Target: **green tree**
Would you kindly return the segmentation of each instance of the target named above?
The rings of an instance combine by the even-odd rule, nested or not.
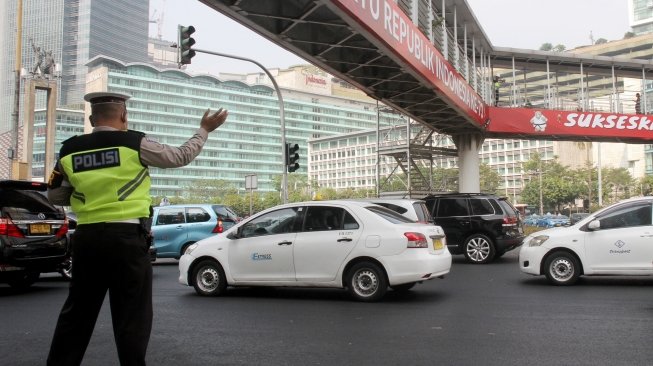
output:
[[[562,212],[563,208],[573,202],[577,196],[580,188],[577,182],[570,173],[569,167],[564,166],[557,161],[557,157],[552,160],[543,161],[539,153],[531,154],[531,158],[523,164],[523,169],[528,175],[529,180],[522,191],[521,198],[526,203],[538,207],[540,206],[540,195],[542,199],[542,211],[555,211]]]
[[[540,46],[539,50],[544,51],[551,51],[553,49],[553,45],[552,44],[547,42],[548,43],[544,43]]]
[[[321,200],[328,200],[337,199],[338,195],[337,191],[333,188],[327,187],[323,187],[325,188],[319,188],[316,194],[316,199]]]
[[[262,200],[258,201],[260,202],[260,206],[255,210],[252,212],[257,212],[267,208],[273,207],[282,203],[281,202],[280,192],[266,192],[263,196]]]
[[[608,40],[604,38],[600,38],[595,41],[595,45],[597,45],[604,44],[608,42]]]
[[[623,39],[627,39],[632,38],[635,36],[635,33],[634,33],[630,31],[629,31],[625,33]]]
[[[633,191],[640,191],[634,187],[637,185],[627,168],[602,168],[602,198],[605,204],[613,203],[625,198],[627,198],[639,193],[633,193]]]
[[[637,183],[639,186],[639,195],[644,196],[646,196],[653,195],[653,176],[649,175],[648,175],[639,179]]]
[[[185,187],[185,189],[188,194],[185,198],[186,203],[221,203],[224,197],[228,194],[233,194],[237,193],[237,189],[229,183],[223,180],[219,180],[215,179],[211,180],[207,179],[199,179],[194,181],[192,186]]]
[[[244,195],[235,194],[231,193],[226,195],[223,200],[223,204],[224,204],[230,207],[241,217],[243,217],[249,214],[249,191]]]
[[[497,171],[491,168],[488,164],[482,163],[479,167],[479,178],[480,192],[489,193],[494,193],[496,194],[502,178]]]
[[[552,48],[551,51],[558,52],[562,52],[566,50],[566,46],[565,46],[561,44],[558,44]]]
[[[406,176],[402,173],[400,174],[395,174],[384,179],[382,176],[380,187],[380,192],[387,192],[402,191],[407,189],[406,182]]]
[[[584,179],[582,180],[586,182],[587,192],[587,198],[590,203],[594,202],[593,201],[593,195],[594,185],[593,182],[597,181],[593,179],[593,175],[595,170],[591,164],[592,143],[590,142],[578,141],[574,143],[576,147],[581,150],[586,151],[586,165],[585,169],[586,175]]]
[[[435,190],[445,192],[458,191],[459,187],[459,173],[458,169],[452,168],[435,168],[433,171],[433,179]]]

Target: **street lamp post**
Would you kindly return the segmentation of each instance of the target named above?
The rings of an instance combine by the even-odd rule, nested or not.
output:
[[[22,59],[21,60],[22,50],[22,23],[23,1],[19,0],[17,6],[17,23],[16,27],[17,31],[16,36],[15,63],[15,73],[14,106],[12,114],[13,125],[12,130],[12,148],[13,150],[11,154],[12,158],[11,175],[12,179],[19,179],[19,171],[17,163],[19,158],[18,153],[19,132],[20,122],[19,118],[20,100],[20,74]]]
[[[543,201],[542,182],[542,173],[541,168],[537,170],[539,177],[539,201],[540,211],[540,215],[543,215]]]

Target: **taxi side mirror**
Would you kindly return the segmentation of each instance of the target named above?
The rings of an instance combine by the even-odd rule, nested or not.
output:
[[[588,224],[587,228],[592,231],[598,230],[601,228],[600,221],[598,220],[593,220]]]

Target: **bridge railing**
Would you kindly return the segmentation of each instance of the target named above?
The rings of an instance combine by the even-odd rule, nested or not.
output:
[[[520,70],[514,73],[510,70],[501,70],[497,72],[504,81],[498,89],[498,101],[495,106],[507,108],[519,108],[528,107],[544,109],[623,113],[628,114],[634,114],[638,112],[636,97],[637,93],[643,94],[640,80],[629,78],[620,78],[614,83],[610,78],[588,75],[583,77],[579,74],[550,72],[548,79],[545,72],[536,71]],[[640,97],[639,106],[639,112],[644,113],[651,110],[644,105],[644,100]]]

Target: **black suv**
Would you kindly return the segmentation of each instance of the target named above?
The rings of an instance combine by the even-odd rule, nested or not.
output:
[[[17,288],[27,288],[38,279],[41,272],[52,272],[59,271],[68,254],[67,235],[68,227],[65,212],[51,204],[45,195],[47,188],[46,183],[25,181],[3,180],[0,184],[0,282],[6,282],[11,286]]]
[[[449,251],[453,254],[464,254],[468,261],[472,263],[482,264],[487,263],[520,245],[524,237],[522,223],[517,210],[504,198],[489,194],[473,193],[447,193],[427,196],[424,200],[437,225],[441,226],[445,232]]]

